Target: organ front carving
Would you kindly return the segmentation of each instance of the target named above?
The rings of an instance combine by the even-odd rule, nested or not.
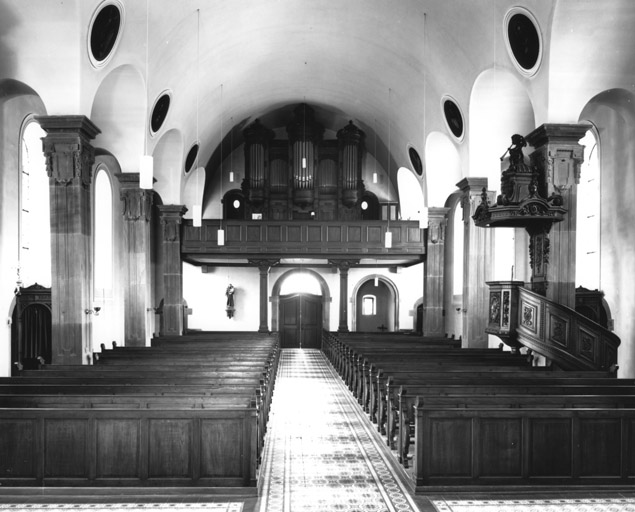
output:
[[[244,179],[241,186],[245,201],[245,219],[258,218],[269,220],[362,220],[362,200],[365,190],[362,178],[362,163],[365,155],[364,132],[351,121],[338,131],[335,139],[324,139],[325,128],[315,119],[315,111],[307,104],[300,104],[294,109],[292,118],[286,126],[287,140],[276,139],[274,132],[258,120],[243,129],[245,158]]]

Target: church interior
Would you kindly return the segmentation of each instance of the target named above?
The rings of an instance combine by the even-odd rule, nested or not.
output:
[[[229,511],[394,510],[465,512],[476,510],[466,499],[498,500],[491,510],[633,510],[635,468],[635,289],[627,279],[635,269],[635,144],[635,6],[631,0],[362,0],[301,2],[292,0],[0,0],[0,309],[5,317],[0,343],[0,503],[157,503],[197,505]]]

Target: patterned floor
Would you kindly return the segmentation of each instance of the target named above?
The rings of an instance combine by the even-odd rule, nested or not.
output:
[[[264,459],[264,484],[260,512],[309,512],[350,511],[361,512],[406,511],[417,512],[417,508],[391,466],[390,455],[380,445],[376,434],[357,403],[322,354],[316,350],[284,349],[282,354],[272,407],[267,447]]]
[[[0,504],[0,512],[4,511],[17,512],[61,512],[65,511],[108,512],[142,512],[147,511],[174,512],[242,512],[243,508],[243,503],[117,503],[95,504],[62,503],[50,504]]]
[[[613,498],[599,499],[552,499],[548,500],[540,499],[508,500],[431,500],[438,512],[635,512],[635,498]]]

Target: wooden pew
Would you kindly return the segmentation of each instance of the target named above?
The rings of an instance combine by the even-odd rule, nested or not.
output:
[[[23,372],[21,377],[0,379],[0,485],[58,485],[79,480],[85,485],[177,485],[254,486],[261,453],[280,351],[276,336],[249,335],[240,340],[237,334],[205,335],[161,341],[148,348],[103,347],[93,366],[46,367],[34,372]],[[54,460],[33,451],[31,459],[22,457],[13,447],[21,441],[21,427],[25,427],[32,438],[42,441],[35,444],[49,453],[58,453],[48,442],[65,445],[58,437],[65,433],[76,438],[84,451],[74,450],[72,460],[62,458],[58,467]],[[126,463],[122,465],[116,455],[124,451]],[[129,448],[135,456],[130,461]]]
[[[517,408],[493,408],[487,407],[455,408],[427,406],[424,399],[416,405],[414,451],[412,477],[416,492],[430,492],[442,488],[446,493],[448,486],[475,486],[493,488],[512,485],[549,486],[578,486],[609,485],[630,486],[633,476],[632,454],[635,431],[635,409],[629,408]]]

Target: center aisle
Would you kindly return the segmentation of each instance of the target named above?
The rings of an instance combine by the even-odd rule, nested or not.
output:
[[[262,466],[264,473],[260,512],[339,511],[373,512],[386,511],[419,511],[398,477],[392,465],[392,455],[381,445],[382,441],[347,388],[318,349],[283,349],[272,404],[266,447]]]

